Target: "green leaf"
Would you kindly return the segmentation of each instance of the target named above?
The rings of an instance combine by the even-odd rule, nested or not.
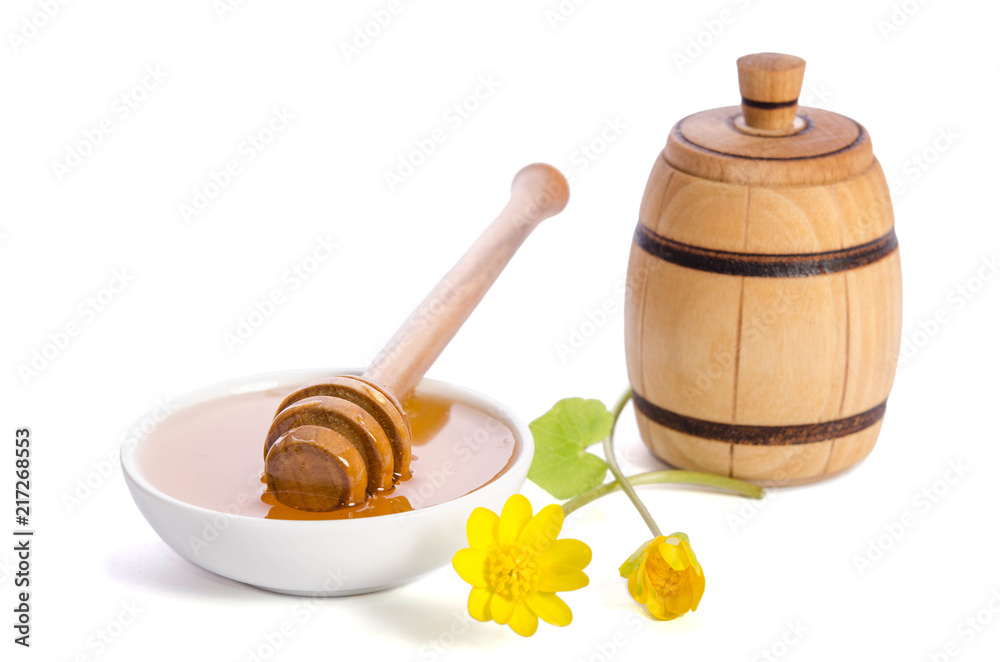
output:
[[[569,398],[558,401],[548,412],[529,424],[536,446],[528,478],[558,499],[569,499],[601,484],[605,478],[608,467],[603,459],[586,451],[586,447],[604,440],[611,432],[613,417],[604,404],[596,399]]]

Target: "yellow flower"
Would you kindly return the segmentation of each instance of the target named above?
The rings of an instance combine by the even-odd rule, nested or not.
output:
[[[628,578],[628,591],[636,601],[645,605],[652,616],[661,620],[672,620],[688,612],[696,610],[704,593],[705,585],[704,573],[690,545],[686,534],[675,533],[668,537],[659,536],[641,546],[619,569],[621,576]]]
[[[590,583],[583,570],[591,561],[591,550],[585,543],[574,539],[557,540],[563,523],[564,513],[560,505],[545,506],[533,517],[531,503],[523,495],[515,494],[508,499],[500,516],[485,508],[475,508],[467,523],[469,547],[458,551],[453,558],[453,565],[460,577],[473,586],[469,596],[468,609],[472,617],[483,622],[492,620],[501,625],[508,624],[518,635],[531,636],[537,629],[539,618],[555,626],[565,626],[572,621],[571,609],[554,593],[579,589]]]

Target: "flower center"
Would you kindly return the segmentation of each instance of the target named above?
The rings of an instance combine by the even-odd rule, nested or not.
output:
[[[488,560],[488,581],[495,592],[511,600],[515,600],[530,592],[536,590],[538,581],[538,565],[535,559],[535,552],[531,549],[514,544],[506,545],[497,544],[491,549]]]
[[[646,574],[655,591],[662,594],[667,594],[672,593],[679,589],[683,580],[683,573],[675,570],[663,561],[658,563],[647,563]]]

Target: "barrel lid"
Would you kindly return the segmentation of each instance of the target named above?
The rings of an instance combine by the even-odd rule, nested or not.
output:
[[[797,106],[806,62],[795,56],[773,53],[761,53],[742,57],[737,62],[742,105],[703,111],[684,118],[673,127],[663,152],[664,159],[675,168],[701,178],[738,184],[772,186],[829,184],[862,174],[872,166],[874,158],[868,133],[858,122],[841,115],[820,109]]]

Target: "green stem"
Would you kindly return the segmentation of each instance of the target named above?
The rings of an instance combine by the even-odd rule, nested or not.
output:
[[[631,484],[622,473],[615,458],[613,447],[614,430],[623,409],[632,396],[632,391],[630,387],[624,392],[615,405],[610,433],[603,443],[605,459],[613,475],[618,483],[636,508],[655,538],[661,536],[661,532],[648,510],[639,498]],[[571,512],[564,507],[564,513]]]
[[[760,499],[763,495],[763,488],[743,481],[712,474],[680,470],[663,470],[643,473],[631,476],[627,479],[631,486],[673,483],[691,484],[717,488],[750,498]],[[564,503],[562,507],[566,516],[597,499],[622,489],[616,479],[592,489]]]

